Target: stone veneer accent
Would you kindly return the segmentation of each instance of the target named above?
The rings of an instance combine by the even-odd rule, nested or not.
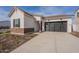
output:
[[[34,32],[34,28],[11,28],[11,32],[14,33],[25,33],[30,32]]]
[[[24,28],[11,28],[11,32],[16,33],[24,33]]]

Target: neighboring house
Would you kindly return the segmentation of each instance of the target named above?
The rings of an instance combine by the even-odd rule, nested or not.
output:
[[[72,32],[72,16],[74,15],[64,15],[50,16],[44,16],[31,14],[22,10],[18,8],[13,8],[10,13],[9,16],[11,19],[11,33],[14,34],[23,34],[29,32],[38,32],[47,31],[60,32]]]
[[[0,21],[0,27],[10,27],[10,21]]]
[[[75,17],[76,23],[75,21],[76,25],[75,23],[76,31],[77,32],[79,32],[79,9],[78,10],[77,9],[75,13]]]
[[[10,21],[0,21],[0,32],[5,32],[9,31],[10,27]]]

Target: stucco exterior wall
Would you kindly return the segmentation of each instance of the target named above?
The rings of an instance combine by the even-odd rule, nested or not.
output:
[[[35,16],[33,17],[37,20],[35,21],[41,21],[41,19],[42,21],[41,16]]]
[[[72,32],[72,28],[73,30],[72,25],[72,19],[67,19],[67,32]]]
[[[35,18],[32,16],[31,16],[24,14],[24,28],[34,28],[34,31],[37,31],[37,24]]]
[[[36,20],[37,21],[36,28],[38,32],[41,32],[41,28],[42,30],[41,25],[42,25],[41,21],[43,20],[42,17],[43,16],[35,15],[34,16],[34,17]]]
[[[11,21],[10,19],[11,23],[11,28],[13,28],[13,19],[18,19],[19,17],[20,21],[20,28],[24,28],[24,13],[18,9],[16,9],[16,12],[15,10],[11,17]]]

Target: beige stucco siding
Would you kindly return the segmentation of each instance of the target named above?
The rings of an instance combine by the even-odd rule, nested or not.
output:
[[[35,18],[32,16],[24,14],[24,28],[34,28],[34,31],[37,31],[37,24]]]
[[[42,21],[41,16],[35,16],[33,17],[37,20],[35,21],[41,21],[41,19]]]
[[[40,32],[41,32],[41,29],[40,28],[42,24],[41,23],[42,19],[43,21],[42,16],[34,15],[35,20],[37,21],[36,26],[36,30]]]
[[[20,21],[20,28],[24,28],[24,14],[21,10],[17,9],[16,8],[16,12],[15,10],[11,17],[11,28],[13,28],[13,19],[18,19],[19,17]]]
[[[68,23],[67,21],[67,32],[72,32],[72,19],[67,19]]]

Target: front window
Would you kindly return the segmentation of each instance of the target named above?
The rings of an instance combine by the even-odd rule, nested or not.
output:
[[[20,19],[13,19],[13,27],[20,27]]]

